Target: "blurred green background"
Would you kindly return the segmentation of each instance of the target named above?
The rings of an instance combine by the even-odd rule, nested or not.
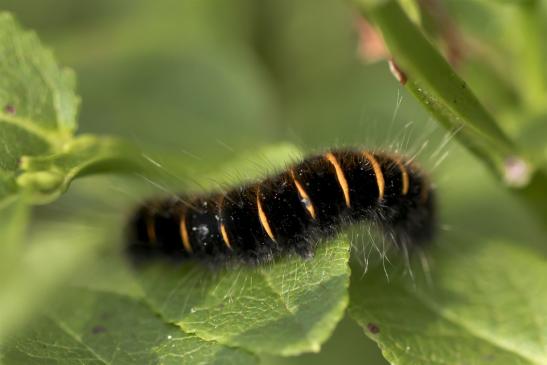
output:
[[[485,172],[481,165],[453,142],[435,154],[446,134],[399,84],[390,73],[386,61],[368,62],[360,56],[356,11],[347,2],[339,0],[216,0],[101,0],[91,1],[55,0],[0,0],[0,9],[13,12],[25,28],[34,29],[46,45],[53,49],[60,64],[75,69],[78,79],[78,91],[83,100],[80,113],[80,132],[117,135],[134,142],[174,172],[187,163],[195,169],[210,170],[231,158],[270,144],[290,142],[306,151],[341,145],[392,146],[413,153],[427,139],[430,145],[418,158],[433,171],[440,192],[443,223],[455,230],[461,229],[469,233],[537,242],[541,240],[541,233],[527,212]],[[523,39],[519,31],[506,29],[520,16],[515,6],[475,0],[451,0],[444,4],[467,47],[457,70],[514,137],[524,139],[544,154],[545,143],[529,137],[536,128],[545,128],[545,107],[523,108],[531,102],[515,80],[524,76],[506,70],[517,69]],[[379,352],[355,324],[345,319],[320,353],[290,359],[268,358],[268,363],[332,363],[351,354],[352,363],[385,364]],[[445,161],[436,168],[436,163],[445,152],[450,152]],[[432,40],[437,30],[430,26]]]

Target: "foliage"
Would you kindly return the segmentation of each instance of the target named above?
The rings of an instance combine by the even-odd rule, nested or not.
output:
[[[26,334],[13,342],[5,354],[5,363],[29,363],[33,362],[117,364],[153,363],[176,364],[184,362],[199,364],[255,364],[253,356],[237,349],[231,349],[209,342],[203,341],[199,337],[185,333],[174,326],[166,324],[159,318],[152,316],[144,304],[133,298],[111,293],[81,289],[71,289],[66,295],[65,302],[50,309],[48,314],[38,320]],[[130,330],[135,327],[140,329],[138,333]]]
[[[379,345],[388,361],[401,364],[422,363],[432,364],[455,363],[481,364],[488,362],[499,364],[544,364],[546,357],[544,337],[546,332],[544,324],[545,316],[544,309],[546,284],[545,280],[536,280],[547,275],[545,261],[534,252],[516,248],[500,240],[492,241],[464,236],[448,237],[444,239],[451,245],[435,250],[434,268],[425,276],[420,274],[413,285],[398,282],[389,284],[385,282],[383,272],[370,273],[375,279],[362,280],[358,277],[352,279],[350,313],[363,328],[366,334]]]
[[[364,347],[370,359],[376,358],[366,336],[379,345],[385,359],[391,364],[452,363],[547,364],[547,299],[545,253],[545,186],[542,169],[547,167],[545,150],[545,46],[540,41],[546,12],[540,1],[502,2],[485,5],[478,1],[447,3],[461,27],[489,45],[476,51],[485,59],[473,59],[473,51],[465,65],[455,71],[437,50],[445,46],[428,24],[430,15],[413,1],[363,0],[354,2],[379,27],[397,64],[408,74],[407,90],[442,124],[461,131],[455,137],[478,156],[474,159],[457,146],[436,176],[450,176],[439,187],[443,220],[454,227],[407,265],[398,257],[372,259],[366,273],[358,256],[373,250],[365,227],[320,244],[314,258],[288,257],[262,267],[229,267],[215,270],[196,264],[176,266],[157,263],[142,270],[133,270],[120,252],[126,213],[144,196],[181,189],[199,190],[247,181],[281,167],[305,151],[341,143],[384,145],[388,142],[412,154],[420,149],[424,127],[406,128],[408,120],[426,120],[426,113],[409,97],[401,106],[396,85],[383,65],[364,65],[356,59],[351,25],[353,10],[336,0],[314,2],[264,1],[258,6],[242,0],[226,6],[212,1],[117,2],[101,1],[77,10],[66,0],[56,2],[55,14],[70,14],[59,29],[49,30],[41,21],[54,15],[44,7],[44,18],[35,18],[37,4],[7,4],[21,19],[42,29],[63,59],[77,68],[84,102],[80,123],[86,134],[76,135],[79,98],[76,94],[74,72],[61,68],[32,32],[23,31],[8,12],[0,15],[0,277],[0,361],[5,364],[52,363],[264,363],[329,362],[328,357],[363,363],[351,354]],[[518,157],[530,164],[531,184],[503,190],[507,157]],[[330,355],[322,350],[348,308],[348,315],[367,335],[335,333],[351,349]],[[436,133],[426,135],[435,146],[418,157],[434,169],[445,147]],[[526,25],[521,32],[499,39],[499,30],[515,19]],[[492,58],[490,54],[518,55],[519,42],[530,42],[523,57]],[[475,13],[490,15],[489,27],[477,26]],[[350,243],[363,248],[350,262]],[[524,72],[513,80],[506,71],[515,68]],[[482,162],[496,171],[495,178],[486,175]],[[418,147],[406,147],[407,139],[415,139]],[[319,354],[285,358],[321,350]],[[389,127],[376,121],[392,120]],[[286,141],[297,138],[300,147]],[[119,47],[109,48],[106,38]]]
[[[169,322],[174,323],[184,330],[203,338],[255,352],[289,355],[312,351],[319,351],[321,343],[330,335],[336,324],[342,317],[348,301],[347,292],[349,281],[349,250],[346,239],[341,239],[321,245],[312,260],[302,262],[299,256],[260,268],[229,268],[220,272],[213,272],[197,265],[189,265],[178,268],[170,268],[160,264],[147,269],[139,278],[150,306]]]

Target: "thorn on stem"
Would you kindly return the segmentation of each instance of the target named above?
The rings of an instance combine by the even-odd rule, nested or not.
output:
[[[394,77],[398,80],[400,84],[404,86],[407,82],[407,78],[406,74],[402,71],[392,58],[388,61],[389,65],[389,68]]]

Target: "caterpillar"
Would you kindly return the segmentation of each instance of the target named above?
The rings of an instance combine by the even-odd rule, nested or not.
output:
[[[306,257],[312,256],[317,240],[333,235],[346,225],[362,221],[374,221],[397,246],[408,249],[425,244],[433,239],[436,229],[436,212],[434,192],[427,174],[411,160],[398,154],[352,149],[339,149],[312,156],[290,166],[286,170],[257,182],[245,184],[227,191],[194,196],[179,195],[147,201],[136,210],[129,225],[129,249],[133,257],[145,258],[157,254],[170,257],[203,259],[210,262],[234,260],[256,263],[266,262],[291,251]]]

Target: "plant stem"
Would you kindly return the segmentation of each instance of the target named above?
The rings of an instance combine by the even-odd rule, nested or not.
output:
[[[520,91],[527,109],[532,112],[541,112],[545,110],[546,106],[546,93],[544,68],[545,66],[544,54],[545,42],[544,35],[542,31],[542,21],[541,2],[536,0],[532,0],[517,4],[518,9],[517,24],[516,28],[520,30],[519,34],[518,55],[517,55],[520,65],[522,81],[520,87]]]
[[[535,169],[528,160],[498,125],[491,114],[485,109],[465,83],[424,36],[415,24],[410,20],[397,1],[391,0],[356,0],[365,14],[380,30],[388,47],[401,71],[405,74],[407,81],[405,86],[435,117],[445,128],[455,132],[455,137],[474,154],[501,180],[505,180],[506,185],[516,191],[518,196],[540,215],[540,219],[547,225],[547,203],[540,193],[546,188],[547,176],[544,171]],[[516,182],[510,174],[509,161],[515,161],[523,166],[523,174],[534,175]]]
[[[515,190],[518,197],[527,204],[538,218],[540,223],[546,231],[547,229],[547,203],[546,198],[547,178],[547,173],[543,170],[542,170],[535,173],[527,185],[521,189],[517,189]]]

